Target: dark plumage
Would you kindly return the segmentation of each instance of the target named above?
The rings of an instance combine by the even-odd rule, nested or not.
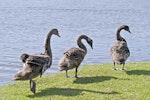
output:
[[[42,54],[38,54],[32,55],[25,53],[22,54],[20,58],[23,63],[23,68],[18,72],[17,73],[12,79],[15,80],[30,80],[30,89],[34,94],[36,91],[36,84],[32,79],[40,75],[41,76],[49,67],[50,69],[50,67],[52,63],[52,54],[50,46],[50,39],[53,34],[59,36],[58,30],[56,29],[52,29],[47,35],[45,42],[45,52]]]
[[[127,44],[126,40],[122,37],[120,35],[120,31],[124,29],[125,30],[129,32],[130,33],[131,33],[129,27],[127,25],[123,25],[119,27],[116,33],[116,38],[117,40],[111,48],[110,51],[111,56],[114,63],[114,68],[112,69],[116,70],[115,64],[121,64],[119,65],[123,64],[122,70],[124,70],[124,68],[125,62],[130,55],[130,52],[128,47]]]
[[[70,49],[66,51],[61,59],[60,58],[59,65],[59,69],[60,71],[65,70],[66,72],[66,77],[69,77],[67,73],[68,70],[71,69],[75,68],[75,75],[76,79],[78,77],[77,74],[77,70],[80,64],[83,60],[87,52],[87,50],[85,46],[81,41],[83,39],[85,39],[87,42],[91,47],[92,49],[93,47],[92,48],[93,44],[93,43],[92,39],[85,35],[80,35],[77,40],[77,45],[78,43],[79,48],[75,48],[75,47]]]

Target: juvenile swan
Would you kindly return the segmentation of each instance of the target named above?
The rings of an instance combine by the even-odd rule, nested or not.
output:
[[[77,73],[78,70],[77,70],[80,64],[83,60],[87,52],[87,48],[85,46],[81,41],[83,39],[85,39],[87,42],[91,47],[93,50],[93,43],[92,39],[85,35],[80,35],[77,40],[77,45],[78,43],[79,48],[76,48],[74,47],[66,51],[61,59],[60,59],[59,63],[58,67],[59,65],[58,69],[61,71],[65,70],[66,71],[66,75],[67,79],[69,77],[67,73],[68,70],[71,69],[75,68],[75,77],[78,78]]]
[[[114,68],[112,69],[116,70],[115,64],[121,64],[119,65],[123,64],[122,70],[124,70],[124,68],[125,62],[130,55],[130,52],[128,47],[127,44],[126,40],[122,37],[120,35],[120,31],[124,29],[125,30],[129,32],[130,33],[131,33],[129,27],[127,25],[123,25],[119,27],[116,33],[116,38],[117,40],[111,48],[110,51],[111,56],[114,64]]]
[[[45,42],[45,50],[43,54],[36,54],[32,55],[24,53],[22,54],[20,58],[23,63],[23,68],[18,72],[17,73],[12,79],[13,80],[30,80],[30,89],[35,95],[36,91],[36,84],[32,79],[40,75],[41,76],[49,67],[50,69],[50,67],[52,63],[52,54],[50,45],[50,41],[51,37],[53,34],[58,36],[60,37],[57,29],[52,29],[47,35]]]

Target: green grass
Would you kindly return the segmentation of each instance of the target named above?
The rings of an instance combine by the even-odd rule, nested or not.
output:
[[[150,100],[150,63],[129,63],[124,66],[128,69],[125,71],[119,70],[117,71],[111,70],[112,64],[86,65],[82,67],[79,68],[79,73],[78,71],[79,76],[83,76],[83,78],[66,78],[65,76],[65,72],[61,73],[51,74],[47,75],[43,75],[41,79],[39,77],[35,79],[37,84],[37,92],[34,96],[33,94],[29,89],[29,81],[24,81],[14,82],[10,84],[0,87],[0,100],[33,100],[31,99],[40,100]],[[74,75],[74,70],[70,70],[68,74],[70,75]],[[123,67],[119,65],[118,65],[117,67]]]

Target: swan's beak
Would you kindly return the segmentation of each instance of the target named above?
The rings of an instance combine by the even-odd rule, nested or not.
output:
[[[59,34],[56,36],[61,37]]]
[[[93,44],[90,44],[90,45],[93,50]]]
[[[129,33],[132,33],[130,32],[132,31],[128,30]]]
[[[93,42],[92,40],[91,47],[93,50]]]
[[[93,49],[93,46],[90,47]]]

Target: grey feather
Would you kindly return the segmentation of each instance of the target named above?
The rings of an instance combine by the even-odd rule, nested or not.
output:
[[[66,72],[66,76],[68,77],[67,71],[70,69],[76,68],[75,78],[76,76],[77,78],[77,70],[79,66],[83,60],[87,52],[87,50],[85,46],[81,41],[83,39],[85,39],[87,42],[91,47],[92,49],[93,43],[92,39],[91,39],[85,35],[80,35],[77,40],[77,45],[78,43],[79,48],[75,48],[75,47],[70,49],[65,52],[63,56],[60,60],[59,63],[59,67],[58,67],[60,71],[65,70]]]
[[[52,29],[47,35],[45,42],[45,50],[43,54],[36,54],[32,55],[25,53],[22,54],[20,58],[23,63],[23,68],[19,71],[17,73],[12,79],[13,80],[30,80],[30,88],[33,93],[35,93],[35,89],[36,91],[35,87],[31,87],[33,86],[36,86],[36,83],[31,79],[35,78],[40,75],[41,76],[49,67],[50,69],[50,67],[52,63],[52,54],[50,45],[50,41],[51,37],[53,34],[59,36],[58,30],[56,29]]]
[[[130,32],[129,27],[127,25],[123,25],[119,27],[116,33],[116,38],[117,40],[111,48],[110,50],[110,54],[114,63],[114,70],[115,68],[115,64],[123,64],[123,68],[121,69],[124,69],[125,62],[130,55],[130,52],[128,47],[127,44],[126,40],[122,37],[120,35],[120,31],[123,29],[129,32]]]

